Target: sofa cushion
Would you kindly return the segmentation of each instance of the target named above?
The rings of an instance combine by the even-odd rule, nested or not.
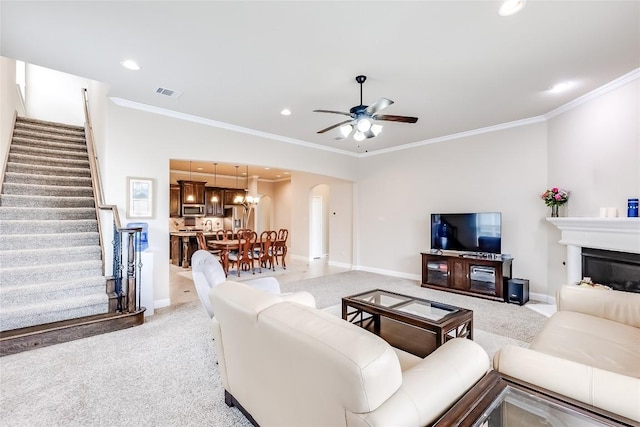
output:
[[[264,365],[272,372],[265,372],[264,380],[274,385],[273,392],[279,395],[292,406],[292,411],[302,411],[310,414],[319,412],[336,413],[336,408],[345,408],[353,412],[368,412],[374,410],[397,391],[403,382],[400,364],[393,348],[382,339],[359,327],[320,310],[294,303],[283,302],[266,309],[259,314],[261,337],[265,342],[263,356]],[[290,372],[286,379],[282,377],[282,372]],[[323,407],[332,409],[323,412]],[[274,384],[279,378],[279,386]],[[301,395],[300,390],[307,390]]]
[[[558,311],[546,323],[543,329],[530,345],[531,349],[601,369],[640,379],[640,329],[628,325],[581,313],[566,311]]]

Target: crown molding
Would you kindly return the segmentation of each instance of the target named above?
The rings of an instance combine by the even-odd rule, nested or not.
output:
[[[357,154],[348,151],[320,145],[301,140],[296,139],[269,133],[210,119],[153,106],[117,97],[109,97],[110,100],[119,106],[138,110],[173,118],[209,126],[233,131],[273,140],[320,150],[332,152],[357,158]]]
[[[545,114],[544,119],[548,120],[569,111],[606,94],[627,84],[639,78],[640,76],[640,67],[600,87],[565,104]]]

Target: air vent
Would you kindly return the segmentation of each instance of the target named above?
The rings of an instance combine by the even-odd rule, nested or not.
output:
[[[169,89],[167,88],[159,87],[154,91],[158,94],[164,95],[170,97],[176,98],[180,96],[181,92]]]

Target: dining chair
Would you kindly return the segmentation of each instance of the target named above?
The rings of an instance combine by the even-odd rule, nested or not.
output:
[[[237,274],[237,276],[240,276],[240,272],[245,266],[247,271],[251,268],[253,274],[255,274],[255,257],[253,249],[255,247],[257,239],[257,233],[253,231],[246,232],[246,231],[237,237],[239,237],[238,251],[235,253],[231,251],[228,255],[228,259],[232,267],[235,266]]]
[[[273,231],[262,231],[258,245],[254,248],[254,254],[258,262],[259,269],[260,273],[263,266],[274,271],[275,271],[274,255],[275,251],[274,245],[277,238],[277,232]]]
[[[286,269],[286,263],[285,258],[287,253],[287,249],[286,242],[288,238],[288,229],[279,229],[277,234],[277,238],[274,244],[274,258],[277,265],[278,263],[278,258],[279,256],[282,262],[283,269]]]
[[[227,231],[223,229],[220,229],[216,231],[215,236],[216,240],[228,240],[228,235]]]

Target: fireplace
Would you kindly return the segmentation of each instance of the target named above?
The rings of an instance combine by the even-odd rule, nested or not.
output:
[[[561,231],[561,239],[559,243],[566,245],[567,249],[567,284],[578,283],[584,276],[591,277],[594,282],[605,284],[610,286],[607,281],[623,283],[617,285],[618,289],[634,288],[633,284],[625,283],[636,281],[636,290],[640,269],[640,218],[610,217],[606,218],[566,217],[546,218]],[[588,266],[583,266],[583,261],[587,262]],[[586,249],[587,257],[583,256]]]
[[[640,293],[640,254],[637,254],[590,248],[582,248],[582,273],[583,277],[590,277],[594,283],[606,285],[616,290]]]

